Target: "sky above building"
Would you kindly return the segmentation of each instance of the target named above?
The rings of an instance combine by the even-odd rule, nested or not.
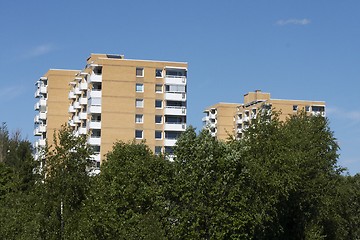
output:
[[[32,141],[34,110],[34,84],[49,68],[72,69],[83,69],[89,53],[104,53],[123,54],[129,59],[163,60],[188,62],[188,123],[200,129],[202,125],[203,109],[218,102],[242,102],[244,93],[258,89],[271,93],[271,98],[326,101],[330,126],[341,147],[339,165],[347,167],[351,175],[360,172],[360,116],[360,0],[318,0],[291,1],[287,0],[225,0],[221,1],[209,0],[157,0],[59,1],[13,1],[3,1],[0,11],[0,44],[2,48],[0,56],[1,71],[0,106],[0,122],[6,122],[11,130],[20,129],[23,135]]]

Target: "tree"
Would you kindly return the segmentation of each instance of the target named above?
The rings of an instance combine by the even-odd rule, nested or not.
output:
[[[106,155],[106,159],[101,167],[101,173],[94,180],[94,184],[91,188],[91,194],[85,205],[82,216],[81,223],[82,228],[77,237],[81,239],[87,238],[90,239],[164,239],[165,237],[168,222],[167,213],[168,206],[166,194],[168,190],[172,172],[170,163],[160,156],[154,156],[150,149],[144,144],[116,142],[111,152]]]
[[[86,136],[75,137],[70,128],[63,126],[58,132],[54,133],[54,145],[46,148],[43,158],[42,182],[38,184],[39,203],[38,201],[39,209],[40,237],[46,239],[61,239],[70,238],[73,232],[77,230],[79,213],[83,202],[86,198],[90,185],[90,181],[89,170],[92,166],[91,156],[92,150],[86,142]]]

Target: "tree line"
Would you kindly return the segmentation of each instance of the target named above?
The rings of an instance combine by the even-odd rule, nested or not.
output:
[[[5,124],[0,127],[0,239],[7,239],[360,239],[360,175],[351,176],[337,163],[339,147],[327,119],[320,116],[309,116],[303,113],[289,117],[286,121],[279,121],[276,114],[260,114],[246,131],[242,140],[231,137],[226,141],[219,141],[204,130],[198,133],[190,126],[180,137],[175,148],[175,157],[173,161],[166,160],[166,156],[154,154],[145,143],[126,142],[116,142],[111,152],[107,153],[99,175],[90,175],[92,150],[86,143],[86,136],[75,137],[66,126],[56,133],[55,143],[43,150],[41,161],[34,161],[31,144],[18,133],[10,135]]]

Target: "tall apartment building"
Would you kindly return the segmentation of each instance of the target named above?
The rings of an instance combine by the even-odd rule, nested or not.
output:
[[[280,112],[279,120],[283,121],[290,115],[302,110],[310,114],[317,115],[319,114],[325,117],[325,102],[321,101],[290,100],[276,99],[270,99],[270,93],[265,93],[258,90],[254,92],[250,92],[244,95],[244,103],[220,103],[210,106],[203,111],[206,115],[202,120],[205,127],[210,131],[211,135],[221,140],[226,140],[231,135],[237,138],[241,138],[245,129],[248,128],[252,120],[256,118],[258,111],[262,109],[272,109]]]
[[[91,54],[84,69],[73,73],[72,79],[66,83],[68,90],[66,96],[66,104],[61,104],[61,108],[66,107],[68,111],[65,115],[68,124],[73,128],[75,135],[86,134],[88,143],[94,148],[95,152],[94,158],[99,164],[104,154],[111,150],[114,142],[118,140],[128,141],[134,139],[138,142],[145,140],[147,145],[156,153],[162,152],[171,155],[177,138],[186,128],[186,116],[187,98],[186,94],[187,76],[187,63],[162,61],[134,60],[126,59],[121,55]],[[41,139],[48,139],[48,130]],[[54,97],[48,93],[47,97],[48,101]],[[48,78],[48,92],[51,85]],[[51,110],[51,106],[49,105],[44,109]],[[45,123],[50,125],[50,119]]]

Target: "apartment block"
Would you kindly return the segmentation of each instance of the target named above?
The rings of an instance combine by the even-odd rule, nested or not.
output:
[[[304,111],[309,114],[325,116],[325,102],[321,101],[291,100],[275,99],[271,99],[270,93],[265,93],[257,89],[256,91],[248,93],[244,95],[244,103],[219,103],[209,107],[204,110],[205,116],[203,120],[204,127],[210,131],[211,135],[221,140],[225,140],[230,136],[234,136],[237,138],[242,138],[244,132],[249,126],[252,120],[256,118],[259,110],[264,109],[275,110],[280,113],[279,120],[284,121],[290,115],[297,113],[299,111]]]
[[[123,55],[91,54],[86,63],[86,67],[80,71],[76,71],[64,87],[68,89],[62,108],[66,107],[67,111],[65,115],[68,123],[73,129],[76,135],[86,134],[88,143],[93,147],[95,152],[94,159],[99,164],[105,154],[112,149],[113,143],[118,140],[129,141],[133,140],[137,142],[144,141],[156,154],[163,152],[171,156],[173,152],[173,148],[179,135],[186,129],[186,119],[187,97],[186,93],[187,79],[187,63],[162,61],[137,60],[125,59]],[[46,97],[50,100],[53,96],[49,95]]]
[[[79,70],[51,69],[35,83],[36,89],[34,96],[37,100],[34,106],[34,109],[37,113],[34,118],[34,135],[39,137],[34,144],[35,148],[44,147],[46,143],[46,139],[51,144],[53,141],[53,132],[61,127],[59,126],[66,124],[68,121],[68,108],[69,102],[68,98],[69,88],[69,82],[72,81],[75,75]]]

